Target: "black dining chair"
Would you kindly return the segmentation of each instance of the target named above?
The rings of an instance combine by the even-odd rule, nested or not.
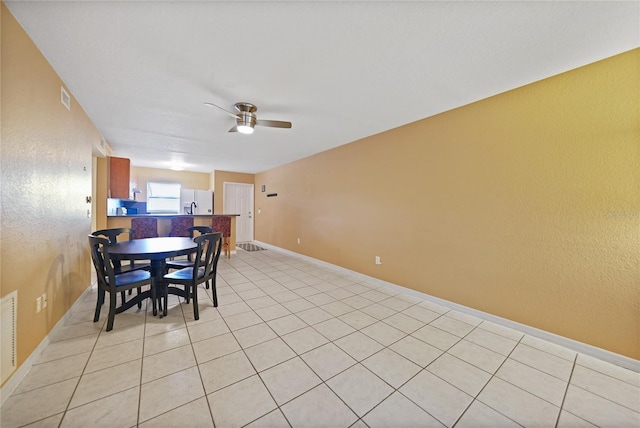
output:
[[[167,261],[166,264],[167,269],[175,269],[179,270],[188,267],[192,267],[194,263],[192,254],[190,254],[185,258]],[[195,237],[197,231],[200,235],[213,232],[212,228],[208,226],[192,226],[187,229],[189,234],[191,238]],[[206,281],[206,288],[209,289],[210,285],[210,281]]]
[[[112,244],[117,243],[119,235],[128,235],[129,240],[133,239],[135,232],[135,230],[131,228],[112,228],[108,229],[103,229],[92,232],[92,235],[97,236],[106,236]],[[129,264],[122,265],[121,260],[115,259],[111,259],[111,263],[113,266],[116,274],[130,271],[143,269],[151,271],[150,263],[145,261],[141,262],[129,261]],[[122,302],[125,303],[125,294],[123,290],[121,294]],[[130,288],[128,295],[132,295],[132,291]]]
[[[118,242],[118,237],[124,234],[128,235],[129,240],[133,239],[135,232],[135,230],[131,228],[113,228],[109,229],[103,229],[92,232],[92,235],[97,236],[106,236],[112,244]],[[122,273],[134,270],[144,269],[146,270],[150,270],[150,263],[146,262],[134,262],[132,259],[129,264],[122,266],[121,260],[113,259],[111,261],[116,273]]]
[[[185,286],[185,300],[189,304],[189,296],[193,297],[194,320],[199,320],[199,315],[198,302],[197,298],[198,292],[198,285],[203,282],[211,281],[211,285],[214,307],[218,306],[216,287],[217,266],[223,243],[221,233],[207,233],[196,237],[195,236],[194,241],[197,245],[197,250],[194,259],[194,263],[192,267],[187,267],[164,275],[165,286],[163,291],[164,303],[164,315],[166,315],[168,299],[168,284],[176,284]]]
[[[151,276],[149,271],[140,269],[116,274],[109,253],[109,247],[112,245],[109,239],[100,236],[90,235],[88,237],[90,245],[92,260],[96,271],[98,284],[98,296],[94,318],[94,322],[98,321],[100,316],[101,308],[104,302],[106,292],[109,292],[109,311],[106,331],[111,331],[113,327],[115,315],[127,309],[132,306],[133,300],[127,304],[123,301],[120,307],[116,308],[117,293],[137,288],[139,295],[142,286],[147,284],[151,285]],[[155,289],[152,287],[152,295],[155,295]],[[141,309],[141,301],[136,303]]]

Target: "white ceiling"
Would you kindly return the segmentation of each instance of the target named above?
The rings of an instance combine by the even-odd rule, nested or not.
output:
[[[255,173],[503,92],[640,46],[640,1],[593,1],[353,2],[321,1],[248,2],[132,1],[5,1],[10,10],[66,84],[118,156],[130,158],[132,165],[163,168],[178,164],[191,171],[207,172],[220,170]],[[206,100],[233,110],[234,102],[245,101],[258,105],[258,118],[293,121],[293,129],[257,128],[252,136],[226,132],[234,125],[234,119],[218,109],[203,105]]]

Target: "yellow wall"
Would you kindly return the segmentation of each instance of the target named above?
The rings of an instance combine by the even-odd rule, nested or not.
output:
[[[213,180],[215,184],[214,195],[214,214],[223,214],[224,196],[224,182],[237,183],[254,184],[254,174],[240,173],[224,171],[216,171],[213,172],[214,178]],[[233,214],[240,214],[238,213],[230,213]]]
[[[1,129],[2,141],[0,161],[2,173],[0,248],[0,292],[3,297],[14,290],[18,290],[17,333],[17,361],[20,366],[90,284],[90,260],[87,236],[90,231],[91,219],[87,217],[87,209],[92,206],[84,201],[92,191],[92,145],[100,143],[100,135],[75,99],[71,95],[71,112],[60,103],[62,81],[3,4],[1,3]],[[36,314],[36,297],[48,293],[48,306]]]
[[[637,359],[640,359],[640,48],[630,52],[267,171],[255,175],[256,199],[256,239],[486,312]],[[374,256],[382,257],[382,265],[374,265]],[[265,198],[270,192],[278,192],[277,198]],[[268,192],[260,192],[260,185],[265,184]]]

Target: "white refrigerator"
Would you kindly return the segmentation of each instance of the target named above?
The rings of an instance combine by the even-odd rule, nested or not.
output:
[[[213,192],[210,190],[204,190],[186,189],[182,188],[180,194],[180,204],[181,210],[180,214],[191,215],[213,215]]]

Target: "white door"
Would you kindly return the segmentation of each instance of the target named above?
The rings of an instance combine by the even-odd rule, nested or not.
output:
[[[236,242],[247,242],[253,240],[253,224],[254,186],[250,184],[234,183],[224,182],[224,199],[223,214],[240,214],[236,219]]]

